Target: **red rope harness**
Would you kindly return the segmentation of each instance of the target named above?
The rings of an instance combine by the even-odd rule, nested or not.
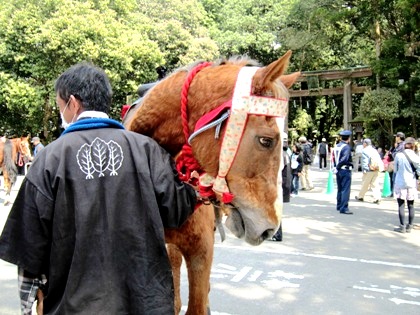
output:
[[[187,109],[188,101],[188,91],[192,81],[197,73],[206,67],[212,65],[208,61],[195,67],[188,75],[186,79],[182,88],[181,97],[181,114],[183,129],[185,140],[181,153],[176,160],[176,164],[179,175],[179,178],[183,181],[193,181],[192,184],[195,185],[197,181],[195,178],[191,178],[191,174],[194,170],[197,171],[201,171],[201,167],[193,155],[191,146],[188,143],[188,139],[190,135],[188,124],[188,113]]]
[[[181,116],[185,141],[185,143],[182,148],[181,154],[177,157],[176,164],[179,176],[182,181],[189,182],[194,186],[198,186],[200,196],[206,198],[215,196],[211,186],[205,187],[200,185],[197,176],[192,176],[194,171],[201,175],[204,171],[193,155],[191,146],[188,143],[188,139],[190,135],[188,123],[188,112],[187,108],[188,102],[188,94],[189,88],[196,74],[203,69],[213,64],[209,62],[204,62],[195,67],[188,75],[182,88],[181,95]]]
[[[188,93],[190,85],[196,74],[204,68],[209,66],[213,63],[205,62],[195,67],[188,75],[182,88],[181,97],[181,114],[183,129],[185,140],[181,153],[177,158],[176,165],[179,176],[181,180],[189,183],[197,187],[201,198],[217,198],[216,194],[213,190],[213,186],[212,184],[205,186],[201,184],[198,177],[204,174],[205,172],[194,157],[192,151],[192,149],[188,142],[190,135],[188,123],[188,113],[187,109],[188,101]],[[232,202],[233,198],[233,194],[224,192],[221,197],[222,202],[226,204]],[[213,112],[204,116],[206,120],[211,119]],[[226,107],[226,104],[222,104],[221,109],[216,109],[217,112]]]

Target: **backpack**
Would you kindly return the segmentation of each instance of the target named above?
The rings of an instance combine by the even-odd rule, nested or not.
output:
[[[306,165],[308,165],[312,163],[311,149],[309,145],[303,145],[303,163]]]

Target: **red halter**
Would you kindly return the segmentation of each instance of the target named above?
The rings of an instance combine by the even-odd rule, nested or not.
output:
[[[199,176],[205,172],[193,155],[191,146],[188,142],[190,135],[188,123],[188,113],[187,109],[188,101],[188,91],[192,81],[197,73],[206,67],[207,67],[213,64],[209,62],[205,62],[196,66],[189,74],[186,79],[182,88],[181,97],[181,114],[185,143],[180,154],[176,160],[176,166],[178,171],[179,177],[182,181],[189,182],[194,186],[198,186],[200,196],[206,198],[214,197],[216,196],[211,186],[201,186],[197,177],[193,172],[197,172]],[[212,120],[211,115],[208,114],[203,117],[200,121],[206,116],[208,116],[207,123]],[[231,202],[226,199],[226,203]]]

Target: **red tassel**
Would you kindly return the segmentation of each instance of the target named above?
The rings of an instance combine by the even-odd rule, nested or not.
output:
[[[203,186],[199,185],[199,192],[200,196],[204,198],[208,198],[215,197],[215,194],[213,190],[212,191],[212,186]]]
[[[228,193],[224,192],[222,196],[222,201],[224,204],[228,204],[232,202],[234,198],[234,195],[232,193]]]

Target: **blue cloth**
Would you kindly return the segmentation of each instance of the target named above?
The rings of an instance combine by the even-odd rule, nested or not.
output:
[[[351,170],[345,168],[352,166],[351,149],[347,142],[341,140],[334,149],[334,163],[337,170],[336,176],[337,186],[337,210],[341,212],[349,211],[348,207],[349,197],[350,199],[351,178],[352,174]]]
[[[33,152],[33,156],[35,157],[39,151],[43,149],[44,147],[45,146],[41,143],[38,143],[34,148]]]
[[[344,141],[340,141],[334,149],[334,165],[337,169],[338,170],[342,168],[344,166],[353,166],[352,162],[351,151],[351,147]]]
[[[341,212],[348,211],[349,211],[348,207],[349,197],[350,199],[351,177],[351,170],[341,169],[339,169],[336,175],[337,185],[337,210]]]
[[[123,125],[120,123],[118,121],[106,118],[83,118],[71,124],[68,128],[63,131],[61,135],[62,135],[75,131],[91,129],[106,128],[114,128],[125,129]]]

